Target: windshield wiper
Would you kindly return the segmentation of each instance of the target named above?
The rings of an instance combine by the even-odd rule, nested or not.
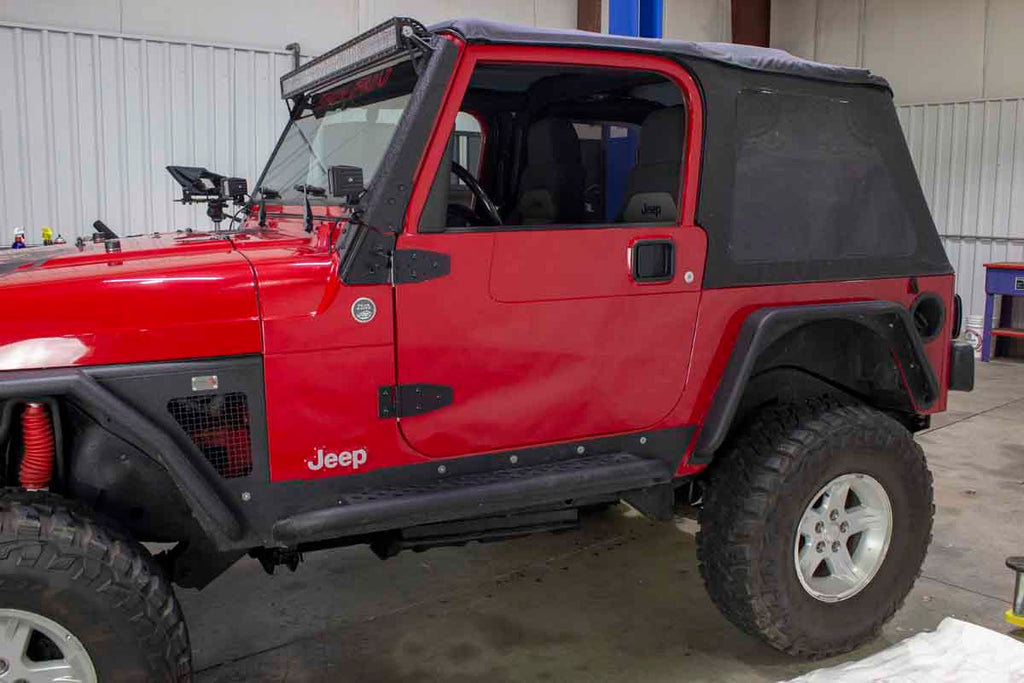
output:
[[[280,199],[281,197],[280,193],[276,190],[266,187],[261,187],[258,191],[263,199]]]
[[[313,233],[313,217],[312,210],[309,199],[309,193],[304,194],[304,213],[303,220],[306,233]]]
[[[321,198],[326,197],[327,193],[325,188],[308,184],[295,184],[294,189],[299,192]]]

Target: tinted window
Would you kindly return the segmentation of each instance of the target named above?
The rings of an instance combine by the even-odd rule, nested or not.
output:
[[[845,99],[824,96],[745,90],[737,100],[737,148],[733,205],[733,230],[728,249],[734,262],[795,262],[904,257],[913,254],[917,248],[916,231],[876,142],[857,121],[857,108]]]

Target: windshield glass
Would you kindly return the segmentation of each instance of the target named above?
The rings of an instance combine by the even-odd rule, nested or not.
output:
[[[388,147],[407,104],[416,79],[411,63],[404,63],[345,84],[311,98],[291,119],[259,183],[262,194],[253,196],[285,204],[302,204],[304,192],[308,194],[311,203],[341,204],[345,199],[329,196],[328,169],[335,165],[355,166],[363,170],[364,185],[369,186]]]

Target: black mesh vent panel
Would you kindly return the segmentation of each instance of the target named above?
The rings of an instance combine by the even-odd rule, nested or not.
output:
[[[251,474],[253,468],[248,406],[245,394],[240,392],[173,398],[168,403],[168,411],[219,474],[225,478],[237,478]]]

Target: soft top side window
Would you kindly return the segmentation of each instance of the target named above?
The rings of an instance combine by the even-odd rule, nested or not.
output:
[[[904,258],[913,254],[918,244],[910,213],[902,202],[894,178],[869,127],[860,122],[857,106],[845,98],[750,89],[740,92],[737,101],[737,149],[733,195],[733,231],[729,251],[735,262],[744,264],[785,262],[805,264],[877,257]]]
[[[467,134],[457,124],[449,139],[449,149],[438,169],[419,227],[420,232],[510,229],[565,229],[645,223],[673,224],[678,220],[687,122],[682,93],[677,85],[657,73],[631,69],[583,67],[562,65],[486,63],[476,66],[464,98],[459,118],[471,110],[488,135],[476,170],[470,169],[476,183],[450,180],[451,165]]]

